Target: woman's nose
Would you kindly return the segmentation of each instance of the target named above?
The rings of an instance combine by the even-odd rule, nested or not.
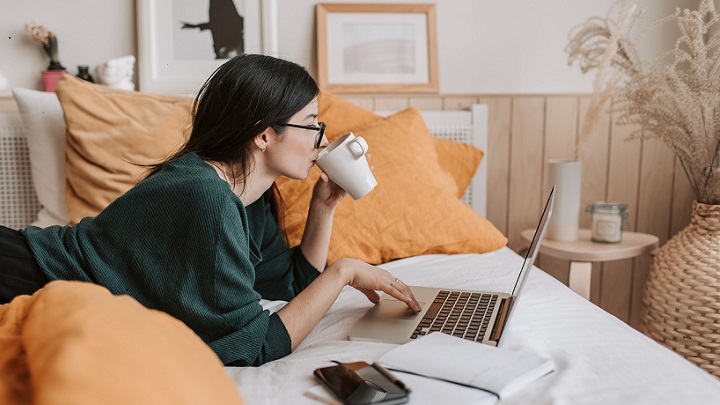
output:
[[[324,134],[320,143],[320,148],[324,148],[328,146],[329,145],[329,141],[325,135]]]

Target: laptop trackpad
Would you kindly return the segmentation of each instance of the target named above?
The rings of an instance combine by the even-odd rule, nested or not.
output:
[[[386,299],[379,302],[368,315],[369,319],[382,320],[391,320],[395,321],[400,320],[413,320],[419,317],[421,313],[416,313],[409,308],[408,308],[407,304],[401,301]],[[420,302],[421,307],[424,307],[424,303]]]

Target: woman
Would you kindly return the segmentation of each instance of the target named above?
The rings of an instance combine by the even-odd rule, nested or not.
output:
[[[162,310],[185,322],[216,352],[225,365],[256,366],[289,354],[308,334],[326,312],[346,284],[355,287],[376,303],[379,289],[404,302],[415,311],[421,310],[407,285],[383,270],[354,259],[341,259],[325,267],[334,211],[346,194],[323,173],[313,189],[305,232],[299,246],[289,249],[279,231],[275,179],[282,176],[305,180],[322,146],[328,145],[323,135],[324,124],[318,123],[317,85],[303,68],[293,63],[261,55],[241,55],[223,64],[206,82],[195,100],[193,125],[189,139],[177,154],[150,169],[148,176],[95,217],[86,218],[73,226],[29,227],[20,232],[0,229],[0,303],[19,295],[34,292],[50,280],[83,280],[103,285],[115,294],[129,294],[148,307]],[[288,304],[274,314],[262,310],[260,298],[289,300]]]

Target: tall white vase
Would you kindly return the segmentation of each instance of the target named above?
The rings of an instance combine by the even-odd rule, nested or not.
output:
[[[554,207],[552,216],[549,221],[546,233],[546,238],[558,241],[577,241],[579,225],[580,203],[582,168],[581,161],[565,160],[548,160],[546,173],[549,187],[556,186]]]

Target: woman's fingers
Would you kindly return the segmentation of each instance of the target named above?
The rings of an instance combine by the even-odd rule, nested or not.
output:
[[[374,289],[357,288],[358,290],[367,296],[370,301],[374,303],[378,303],[380,300],[380,296]]]
[[[409,308],[416,312],[422,311],[422,309],[410,288],[404,282],[387,271],[359,260],[351,259],[342,259],[330,266],[339,265],[339,269],[348,275],[347,284],[357,289],[362,292],[373,302],[378,302],[379,298],[376,291],[382,291],[395,298],[407,304]]]
[[[347,194],[347,192],[335,183],[329,177],[325,172],[321,171],[320,176],[313,189],[313,199],[317,200],[324,205],[331,208],[337,206],[340,202]]]
[[[418,312],[422,310],[422,308],[412,292],[409,286],[397,278],[393,278],[395,279],[391,282],[390,282],[386,289],[383,289],[383,291],[400,300],[406,303],[413,311]]]

